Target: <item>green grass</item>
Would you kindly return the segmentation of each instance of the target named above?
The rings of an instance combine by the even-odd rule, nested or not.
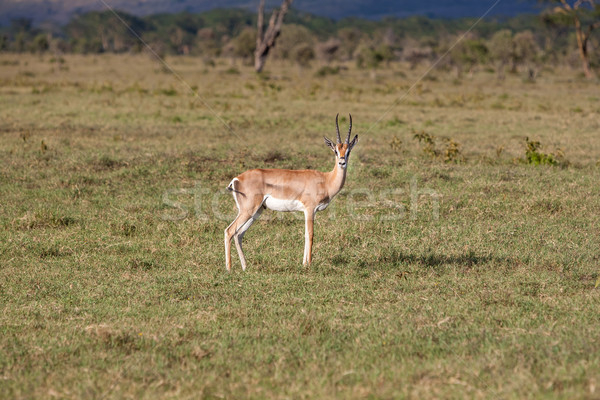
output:
[[[194,98],[171,76],[143,56],[64,56],[66,70],[54,69],[49,57],[1,55],[0,83],[0,398],[197,398],[201,397],[236,398],[467,398],[592,398],[600,394],[599,314],[600,185],[597,84],[570,79],[569,69],[540,77],[536,84],[524,85],[520,76],[509,76],[503,84],[483,72],[456,83],[441,71],[396,106],[389,109],[422,72],[397,65],[372,73],[349,68],[321,78],[317,68],[299,69],[269,61],[267,74],[256,76],[248,66],[234,67],[222,59],[208,72],[199,59],[171,58],[167,60],[190,85],[197,86],[201,99]],[[232,274],[224,271],[223,230],[236,215],[235,204],[225,187],[233,177],[251,167],[330,169],[334,161],[321,136],[334,136],[334,116],[351,112],[360,142],[352,153],[345,189],[316,220],[312,266],[302,267],[304,221],[298,215],[268,212],[246,234],[244,246],[250,268],[243,274],[234,249]],[[429,156],[412,136],[422,130],[440,139],[447,138],[460,144],[461,162],[444,162],[444,156]],[[526,137],[540,142],[544,153],[562,152],[568,163],[535,166],[526,163]]]

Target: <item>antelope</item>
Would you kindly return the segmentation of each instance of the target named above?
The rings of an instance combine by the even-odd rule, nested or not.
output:
[[[287,212],[302,211],[305,217],[305,241],[303,261],[304,266],[310,265],[312,259],[313,229],[316,212],[324,210],[344,186],[350,153],[358,141],[358,134],[350,141],[352,126],[352,118],[350,114],[348,135],[344,144],[341,140],[337,114],[336,119],[337,144],[324,136],[325,144],[335,153],[335,164],[333,170],[329,172],[322,172],[315,170],[257,169],[249,170],[232,179],[227,188],[232,194],[238,209],[238,215],[230,225],[224,230],[225,254],[227,271],[231,271],[231,241],[233,237],[243,271],[247,266],[242,247],[243,236],[250,227],[259,217],[265,208],[277,211]]]

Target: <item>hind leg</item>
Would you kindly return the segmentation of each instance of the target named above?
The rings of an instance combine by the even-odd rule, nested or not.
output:
[[[243,237],[245,233],[255,221],[259,218],[261,214],[263,209],[261,205],[258,209],[246,222],[242,224],[233,237],[243,270],[246,270],[247,265],[244,253],[243,254],[242,243]]]
[[[241,218],[245,223],[246,219],[243,218],[242,213],[239,213],[232,223],[225,229],[224,234],[225,253],[226,263],[226,268],[228,272],[231,271],[231,240],[234,236],[239,225]]]

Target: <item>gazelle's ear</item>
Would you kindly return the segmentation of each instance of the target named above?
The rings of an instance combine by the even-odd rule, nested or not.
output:
[[[348,147],[349,147],[349,150],[353,150],[351,149],[356,145],[354,144],[358,143],[358,135],[356,135],[350,143]]]
[[[327,146],[331,148],[331,150],[335,152],[335,145],[331,140],[324,136],[324,139]]]

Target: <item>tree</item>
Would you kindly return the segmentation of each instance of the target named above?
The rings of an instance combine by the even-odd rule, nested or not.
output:
[[[300,43],[291,50],[289,58],[299,65],[303,67],[309,66],[311,61],[315,58],[315,53],[313,48],[310,44],[306,43]]]
[[[595,3],[595,0],[547,0],[545,1],[559,5],[546,12],[544,18],[546,23],[550,24],[574,26],[576,36],[579,55],[581,60],[584,74],[587,78],[592,78],[594,75],[590,67],[588,48],[588,43],[591,35],[594,30],[600,27],[600,5]]]
[[[28,43],[33,35],[37,33],[32,27],[32,20],[27,18],[17,18],[11,20],[9,31],[13,33],[14,37],[13,50],[20,53],[25,51]]]
[[[25,52],[27,44],[28,36],[25,32],[21,31],[16,34],[14,40],[14,50],[19,53]]]
[[[461,41],[451,52],[450,56],[457,69],[457,74],[459,78],[462,74],[463,67],[465,67],[470,73],[476,65],[484,63],[486,61],[488,54],[488,49],[484,43],[478,39],[470,38]]]
[[[488,47],[491,58],[499,64],[497,72],[499,80],[504,78],[504,69],[506,64],[514,61],[515,47],[512,32],[506,28],[502,30],[498,31],[493,35],[488,44]]]
[[[273,10],[267,29],[263,32],[264,26],[264,0],[261,0],[259,6],[257,18],[257,24],[256,47],[254,54],[255,58],[255,68],[256,72],[261,72],[265,63],[269,52],[275,45],[276,40],[280,34],[284,16],[287,12],[293,0],[283,0],[280,10]]]
[[[90,12],[73,18],[65,27],[65,33],[75,41],[75,48],[85,52],[125,52],[139,47],[139,42],[135,36],[131,33],[130,29],[142,35],[147,29],[146,23],[143,19],[118,11],[118,18],[110,11],[104,11],[102,12]],[[99,41],[100,49],[96,48]]]
[[[528,68],[528,78],[533,81],[535,78],[536,73],[535,68],[535,64],[537,64],[539,51],[539,47],[532,32],[528,30],[515,34],[513,39],[514,45],[514,54],[516,63],[524,65]]]
[[[254,34],[254,30],[248,27],[241,32],[237,37],[232,40],[233,47],[232,50],[234,57],[242,58],[245,62],[249,60],[249,65],[251,62],[252,56],[255,50]]]
[[[30,47],[31,52],[36,53],[42,53],[48,50],[49,46],[48,34],[41,33],[37,35],[36,35]]]
[[[167,35],[169,39],[172,48],[176,54],[190,54],[198,29],[198,27],[202,25],[202,21],[198,17],[187,12],[177,14],[173,15],[170,28]]]
[[[377,45],[373,42],[364,42],[359,45],[355,51],[355,55],[357,66],[361,68],[377,69],[382,62],[389,63],[393,57],[393,53],[389,45],[381,44]]]
[[[338,31],[338,36],[341,42],[340,49],[341,55],[343,59],[349,60],[353,58],[356,50],[358,46],[361,41],[363,34],[358,28],[352,27],[343,28]]]
[[[9,43],[8,39],[6,35],[0,34],[0,51],[4,51],[4,50],[8,49],[8,43]]]
[[[202,28],[197,31],[196,38],[196,46],[198,49],[199,53],[205,57],[209,57],[218,55],[221,50],[218,42],[213,28]]]
[[[281,31],[281,35],[277,43],[277,47],[273,49],[271,56],[275,58],[286,59],[292,59],[293,57],[292,53],[295,48],[301,45],[307,45],[313,48],[315,42],[315,38],[311,31],[304,26],[295,24],[286,24]]]
[[[412,70],[416,68],[418,64],[433,57],[433,49],[438,46],[438,43],[434,40],[430,38],[425,38],[419,41],[409,37],[402,40],[402,58],[409,63],[409,68]]]
[[[318,44],[316,48],[316,52],[318,56],[318,58],[328,63],[332,62],[336,56],[341,45],[341,41],[336,38],[330,38],[326,41]]]

